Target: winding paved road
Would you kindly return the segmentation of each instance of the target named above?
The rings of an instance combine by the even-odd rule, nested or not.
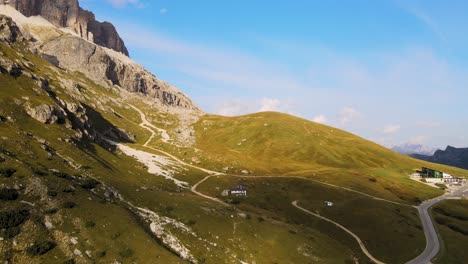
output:
[[[431,263],[431,261],[438,253],[440,249],[440,242],[435,228],[434,223],[429,213],[429,209],[436,204],[444,200],[449,199],[458,199],[462,197],[463,193],[468,190],[468,184],[465,184],[464,186],[454,191],[424,202],[419,206],[417,207],[422,224],[426,239],[426,245],[425,249],[419,256],[412,260],[406,264],[426,264]]]
[[[191,187],[191,191],[195,194],[223,205],[230,206],[221,200],[217,198],[206,195],[197,191],[196,188],[211,177],[217,175],[231,176],[235,177],[280,178],[298,178],[311,181],[332,187],[338,188],[363,195],[373,199],[404,206],[411,206],[409,205],[377,197],[358,191],[348,188],[327,183],[300,176],[256,176],[234,175],[227,175],[223,173],[210,170],[187,163],[183,161],[171,154],[148,146],[148,144],[156,134],[152,127],[162,134],[162,140],[166,142],[169,139],[166,131],[156,127],[146,120],[146,117],[142,111],[132,105],[130,106],[139,112],[142,120],[141,127],[149,130],[152,134],[148,140],[143,146],[166,155],[183,165],[198,169],[210,174]],[[417,257],[406,264],[428,264],[438,253],[440,249],[440,242],[432,219],[428,211],[431,207],[440,202],[447,199],[458,199],[468,194],[468,184],[465,184],[464,186],[454,191],[424,202],[420,205],[416,207],[419,213],[426,239],[426,246],[424,251]],[[300,210],[326,221],[334,224],[352,236],[358,243],[364,254],[377,264],[383,264],[383,262],[379,261],[368,252],[360,238],[348,229],[341,225],[329,219],[319,215],[299,206],[297,201],[293,201],[292,205]]]

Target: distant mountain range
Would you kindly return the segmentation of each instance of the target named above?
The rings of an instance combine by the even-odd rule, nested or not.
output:
[[[443,164],[457,167],[465,169],[468,169],[468,148],[456,148],[451,146],[447,146],[446,150],[437,150],[432,156],[428,155],[415,154],[409,155],[415,158],[435,163]]]
[[[434,154],[438,149],[439,148],[434,148],[418,144],[404,143],[406,144],[399,145],[395,145],[388,147],[392,150],[401,154],[408,155],[416,154],[421,155],[430,156]]]

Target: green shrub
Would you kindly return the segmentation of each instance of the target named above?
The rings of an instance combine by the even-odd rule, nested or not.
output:
[[[71,209],[76,207],[78,205],[75,202],[71,201],[66,201],[68,202],[64,202],[62,205],[62,208]]]
[[[27,252],[31,255],[35,256],[39,255],[43,255],[51,250],[56,247],[56,243],[51,241],[36,241],[33,245],[28,248],[27,247]]]
[[[466,230],[456,225],[452,224],[448,224],[448,227],[452,230],[459,233],[464,234],[462,235],[468,236],[468,230]]]
[[[455,218],[459,220],[466,221],[468,221],[468,215],[464,215],[463,213],[454,211],[450,211],[443,209],[445,208],[436,207],[434,210],[438,213],[442,214],[449,217]]]
[[[57,177],[66,179],[70,180],[73,179],[73,176],[70,175],[66,173],[57,171],[55,171],[54,170],[53,175]]]
[[[76,264],[76,260],[74,259],[69,259],[65,261],[64,260],[64,264]]]
[[[0,188],[0,200],[8,200],[10,201],[15,200],[17,199],[19,195],[17,191],[13,189],[2,188],[1,190]]]
[[[58,195],[57,191],[49,190],[47,193],[48,196],[51,197],[56,197]]]
[[[41,177],[49,175],[48,174],[48,172],[37,168],[33,168],[32,171],[36,176],[41,176]]]
[[[94,189],[96,186],[100,184],[100,182],[96,180],[92,179],[85,179],[87,180],[83,180],[80,184],[81,187],[88,190]]]
[[[437,216],[436,215],[435,220],[438,224],[445,225],[449,222],[446,218]]]
[[[91,221],[87,221],[85,224],[85,227],[88,228],[94,228],[96,226],[95,222]]]
[[[14,238],[17,235],[21,232],[21,230],[19,226],[15,226],[17,227],[11,227],[7,229],[4,229],[0,231],[0,236],[6,239]]]
[[[369,178],[369,181],[374,183],[378,181],[377,180],[376,178]]]
[[[8,178],[12,176],[16,173],[17,170],[13,168],[0,168],[0,175],[4,177]]]
[[[49,208],[51,209],[47,209],[43,212],[46,214],[47,214],[51,215],[54,214],[58,212],[58,209],[56,208]]]
[[[37,224],[40,225],[43,223],[43,215],[39,214],[32,214],[30,218],[30,220],[31,220]]]
[[[111,239],[115,240],[116,239],[120,237],[121,235],[121,233],[119,232],[116,233],[111,235]]]
[[[230,202],[231,204],[236,205],[240,204],[241,202],[241,200],[239,199],[232,199]]]
[[[133,250],[128,247],[125,248],[119,252],[119,255],[124,258],[128,258],[132,256],[133,256],[134,253]]]
[[[64,191],[61,192],[68,193],[74,193],[75,191],[73,188],[69,187],[66,188],[62,190]]]
[[[0,228],[3,229],[7,229],[12,227],[16,227],[20,225],[24,222],[29,218],[29,212],[26,210],[8,210],[6,211],[1,211],[0,214]]]
[[[197,221],[192,219],[193,220],[189,220],[187,224],[191,226],[195,225]]]

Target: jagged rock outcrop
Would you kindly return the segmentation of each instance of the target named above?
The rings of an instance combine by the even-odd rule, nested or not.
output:
[[[5,42],[9,44],[10,44],[16,41],[21,41],[24,39],[22,34],[20,30],[16,24],[15,24],[11,18],[3,15],[0,15],[0,42]]]
[[[65,120],[65,114],[62,109],[49,105],[45,104],[41,104],[43,105],[35,106],[37,107],[26,106],[26,112],[33,118],[42,123],[47,124],[63,123]]]
[[[41,16],[57,27],[61,28],[66,27],[70,29],[83,38],[87,40],[122,53],[128,56],[128,51],[123,41],[118,34],[114,26],[110,23],[96,21],[95,17],[93,13],[82,9],[79,5],[78,0],[0,0],[0,4],[9,4],[27,17],[32,16]]]
[[[13,20],[9,17],[4,16],[0,14],[0,41],[9,45],[17,41],[21,41],[25,39],[25,38],[20,30]],[[5,73],[16,77],[20,76],[22,72],[20,66],[16,63],[9,60],[5,59],[0,56],[0,73]]]
[[[41,33],[34,35],[34,41],[29,43],[32,51],[38,53],[52,64],[69,71],[77,71],[82,73],[97,84],[106,87],[122,88],[128,91],[138,93],[156,99],[155,103],[160,103],[178,110],[202,112],[187,96],[178,89],[159,79],[140,65],[136,63],[123,54],[88,41],[78,36],[59,30],[54,25],[36,25],[34,30]],[[28,23],[21,20],[23,18],[14,18],[22,21],[19,28],[11,19],[6,17],[1,21],[4,29],[0,28],[0,36],[3,36],[4,42],[8,41],[13,42],[22,40],[33,33],[30,27],[23,25]],[[12,62],[2,62],[0,57],[0,70],[16,77],[21,74],[21,67]],[[41,37],[50,33],[54,37]],[[38,82],[39,87],[44,86]],[[29,68],[26,64],[23,68]]]
[[[165,82],[157,78],[152,74],[141,66],[126,57],[119,56],[110,51],[71,35],[65,35],[43,44],[41,50],[45,58],[59,67],[74,71],[79,71],[86,75],[90,79],[103,86],[116,85],[129,91],[143,94],[160,100],[163,104],[186,109],[199,111],[199,108],[183,93],[176,88]]]

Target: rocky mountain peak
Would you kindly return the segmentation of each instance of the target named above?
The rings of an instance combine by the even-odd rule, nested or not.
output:
[[[109,89],[121,89],[151,98],[154,104],[171,112],[187,112],[202,113],[201,109],[193,103],[189,97],[177,88],[163,81],[121,52],[117,51],[87,40],[77,34],[70,34],[70,30],[59,25],[70,25],[69,21],[77,21],[73,15],[57,17],[58,15],[53,19],[46,20],[42,15],[28,17],[11,6],[12,4],[19,7],[28,9],[33,1],[11,1],[7,3],[3,0],[0,0],[0,14],[4,14],[0,23],[0,41],[11,43],[25,39],[33,39],[27,43],[30,49],[59,69],[68,71],[81,73],[96,84]],[[87,32],[96,32],[100,35],[105,36],[106,41],[113,38],[104,34],[114,31],[106,28],[114,29],[113,24],[95,22],[91,19],[87,26]],[[14,73],[16,68],[11,62],[5,71]],[[51,1],[54,5],[59,6],[66,1],[57,0]],[[76,5],[65,6],[64,10],[72,10]],[[82,11],[89,17],[95,18],[91,12]],[[52,24],[50,20],[55,21],[59,26]],[[78,2],[68,0],[67,4]],[[96,25],[100,25],[100,29],[96,30]],[[33,13],[24,12],[29,15]],[[43,5],[41,10],[45,9]],[[83,19],[83,15],[79,19]],[[83,27],[79,27],[83,31]]]
[[[412,154],[427,155],[432,155],[439,149],[427,146],[425,146],[420,144],[404,143],[406,144],[388,146],[390,149],[401,154],[408,155]]]
[[[128,56],[128,51],[123,41],[112,24],[107,22],[100,22],[96,20],[94,15],[91,11],[83,10],[80,6],[78,0],[0,0],[0,5],[10,5],[27,17],[36,16],[41,16],[55,26],[59,28],[68,28],[83,38],[99,45],[122,53]]]

